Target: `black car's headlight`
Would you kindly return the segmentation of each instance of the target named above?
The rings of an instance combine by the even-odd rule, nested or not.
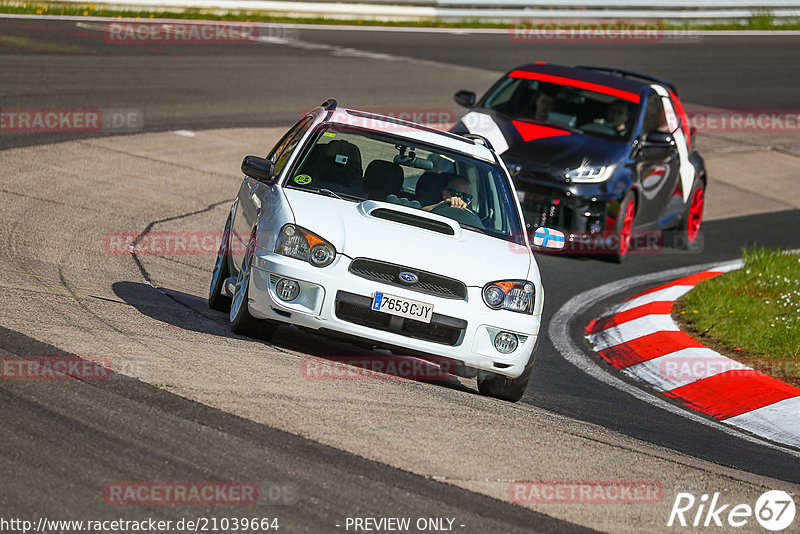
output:
[[[532,314],[535,300],[535,289],[534,284],[528,281],[520,280],[511,280],[509,281],[497,281],[485,285],[482,291],[483,299],[486,305],[493,309],[502,309],[521,313]]]
[[[335,247],[319,236],[303,228],[293,224],[286,224],[281,230],[274,249],[274,253],[306,261],[316,267],[324,267],[332,263],[335,258],[336,252]]]
[[[583,165],[575,169],[569,170],[565,172],[565,177],[571,181],[577,183],[598,183],[607,180],[613,173],[617,165],[587,166]]]

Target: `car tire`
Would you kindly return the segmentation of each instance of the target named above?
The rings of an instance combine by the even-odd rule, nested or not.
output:
[[[510,378],[494,373],[482,371],[478,372],[477,383],[479,392],[483,395],[511,402],[517,402],[522,399],[526,391],[532,373],[535,354],[535,346],[529,361],[521,375],[515,378]]]
[[[620,208],[614,228],[614,240],[612,244],[610,259],[616,263],[621,263],[625,258],[630,249],[630,243],[633,230],[633,223],[635,218],[636,208],[636,198],[633,192],[629,191],[623,198],[620,204]]]
[[[270,340],[277,329],[278,324],[263,320],[257,319],[250,314],[248,305],[249,297],[249,289],[253,255],[256,247],[256,236],[255,231],[251,236],[236,282],[230,308],[230,323],[231,329],[234,333],[265,340]]]
[[[223,290],[225,281],[230,275],[229,260],[230,262],[229,244],[231,224],[231,217],[229,216],[225,226],[214,267],[209,291],[208,300],[209,307],[214,310],[226,312],[230,310],[231,302],[231,298],[223,294]]]
[[[688,250],[694,250],[699,248],[701,240],[699,237],[703,214],[705,194],[705,184],[703,180],[696,180],[689,197],[689,202],[683,215],[675,241],[676,248]]]

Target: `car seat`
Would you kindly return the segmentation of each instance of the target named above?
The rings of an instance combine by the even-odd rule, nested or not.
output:
[[[336,192],[340,192],[348,194],[360,195],[363,191],[362,174],[362,161],[359,148],[354,144],[344,140],[335,140],[329,142],[311,165],[308,173],[319,187],[329,187]]]
[[[385,201],[389,195],[398,195],[403,185],[404,178],[404,174],[400,165],[388,161],[380,160],[373,160],[368,166],[364,174],[364,187],[366,199]]]

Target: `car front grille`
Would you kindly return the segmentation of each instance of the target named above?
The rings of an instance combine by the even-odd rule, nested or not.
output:
[[[465,299],[467,295],[466,285],[457,280],[432,273],[412,268],[379,261],[362,258],[356,258],[350,264],[349,271],[355,275],[367,279],[406,289],[439,297],[453,299]],[[418,277],[418,281],[414,283],[403,282],[399,277],[402,272],[412,273]]]
[[[590,230],[593,223],[601,229],[604,227],[605,203],[574,196],[566,196],[560,191],[554,189],[550,190],[525,184],[517,188],[525,193],[521,205],[526,224],[530,230],[540,227],[545,226],[570,232],[584,233]]]
[[[359,325],[395,333],[409,337],[452,346],[456,345],[460,341],[468,323],[464,320],[439,314],[433,313],[430,324],[381,312],[371,310],[372,298],[347,292],[339,291],[336,296],[336,316],[341,319]]]

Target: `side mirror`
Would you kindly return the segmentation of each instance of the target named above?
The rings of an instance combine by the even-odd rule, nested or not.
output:
[[[674,139],[671,134],[658,131],[653,131],[646,135],[641,144],[641,157],[646,160],[651,161],[659,161],[666,160],[674,154],[676,149],[676,144]]]
[[[533,234],[532,246],[536,248],[550,250],[562,250],[565,246],[566,241],[564,233],[558,230],[545,227],[538,227]]]
[[[674,146],[675,142],[672,134],[662,132],[658,131],[654,131],[647,134],[643,142],[643,146],[664,147],[664,148]]]
[[[474,92],[462,90],[455,93],[454,98],[455,102],[464,107],[470,108],[473,107],[476,101],[476,95]]]
[[[259,181],[271,184],[274,180],[274,166],[273,162],[265,158],[249,155],[242,160],[241,169],[244,174]]]

